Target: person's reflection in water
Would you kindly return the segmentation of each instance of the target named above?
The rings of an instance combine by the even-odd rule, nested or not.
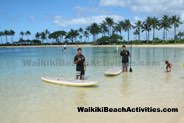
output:
[[[124,96],[128,96],[130,94],[129,89],[129,81],[130,77],[129,79],[129,74],[124,74],[122,77],[121,91],[122,95]]]
[[[80,90],[75,93],[75,98],[76,96],[75,100],[75,104],[78,106],[82,106],[87,105],[86,97],[86,93],[84,92],[87,91],[83,89],[81,90]]]
[[[165,76],[165,82],[167,82],[167,83],[172,81],[172,73],[166,73]]]

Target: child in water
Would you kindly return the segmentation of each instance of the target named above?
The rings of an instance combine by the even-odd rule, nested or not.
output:
[[[166,66],[166,72],[171,72],[172,65],[173,64],[169,63],[170,62],[166,60],[165,62]]]

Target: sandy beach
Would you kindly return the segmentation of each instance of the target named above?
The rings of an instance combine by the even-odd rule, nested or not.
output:
[[[151,47],[168,48],[166,47],[171,48],[175,48],[173,47],[180,48],[184,48],[184,44],[162,44],[154,45],[148,44],[150,45],[145,44],[143,45],[132,45],[133,48],[134,47],[142,47],[147,48]],[[60,45],[30,45],[28,46],[0,46],[0,48],[22,48],[29,47],[27,48],[32,47],[63,47]],[[67,47],[122,47],[122,45],[93,45],[88,44],[84,45],[67,45]],[[125,46],[130,47],[131,45],[127,45]]]

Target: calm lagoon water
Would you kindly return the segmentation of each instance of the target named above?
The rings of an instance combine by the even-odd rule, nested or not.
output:
[[[90,87],[74,87],[59,85],[55,85],[47,83],[41,81],[41,76],[52,76],[69,78],[70,79],[75,77],[75,65],[73,65],[73,60],[77,50],[73,48],[68,48],[66,53],[62,53],[61,48],[0,48],[0,122],[4,123],[80,123],[93,122],[100,123],[104,122],[109,123],[158,123],[182,123],[184,112],[184,56],[184,48],[133,48],[132,53],[132,65],[133,73],[123,73],[115,77],[108,77],[104,76],[104,71],[111,66],[121,66],[119,53],[121,49],[117,50],[114,48],[96,48],[83,48],[83,54],[85,55],[88,65],[87,67],[86,78],[90,80],[94,80],[99,82],[98,86]],[[114,108],[125,107],[144,107],[167,108],[178,108],[180,112],[174,113],[94,113],[77,113],[77,106],[92,107],[102,107],[106,106]],[[166,73],[165,70],[164,60],[170,60],[173,64],[173,69],[171,73]]]

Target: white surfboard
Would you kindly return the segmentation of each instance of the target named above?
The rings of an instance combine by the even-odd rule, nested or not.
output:
[[[103,73],[108,76],[112,76],[119,75],[121,72],[122,74],[122,68],[118,67],[112,67],[108,69]]]
[[[41,78],[43,81],[55,84],[59,84],[73,86],[89,86],[96,85],[98,82],[86,80],[68,80],[63,78],[55,77],[41,77]]]

